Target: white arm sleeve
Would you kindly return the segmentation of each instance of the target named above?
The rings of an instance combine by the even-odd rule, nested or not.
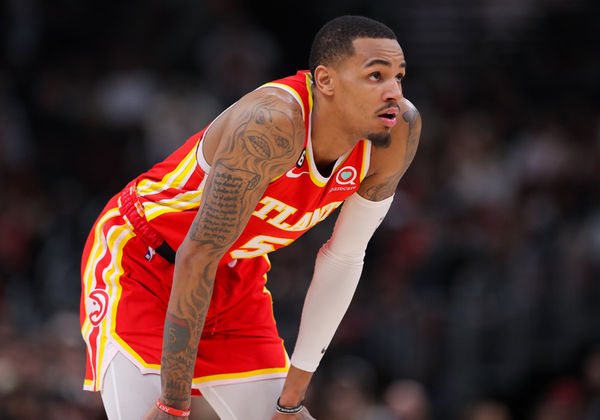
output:
[[[393,200],[393,196],[378,202],[368,200],[355,193],[344,202],[336,223],[331,238],[320,250],[317,256],[312,281],[306,296],[301,317],[300,327],[295,348],[290,361],[297,368],[311,372],[315,371],[348,307],[356,289],[362,270],[365,251],[369,240],[385,216]]]

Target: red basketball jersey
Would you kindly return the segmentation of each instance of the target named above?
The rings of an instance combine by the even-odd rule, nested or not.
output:
[[[338,159],[330,177],[324,177],[317,170],[313,157],[310,135],[310,117],[312,109],[311,80],[310,72],[300,71],[296,75],[265,84],[261,87],[274,87],[284,89],[295,97],[302,107],[306,128],[305,148],[298,160],[287,172],[270,183],[243,232],[221,261],[231,267],[245,259],[259,257],[291,243],[309,229],[324,219],[350,195],[357,190],[368,169],[371,143],[367,140],[360,141],[353,150]],[[203,135],[209,127],[190,138],[187,142],[168,158],[137,178],[135,189],[141,203],[145,217],[152,227],[176,250],[181,244],[194,218],[202,197],[205,174],[210,169],[202,157],[201,146]],[[265,263],[263,273],[252,273],[260,276],[269,269]]]
[[[189,139],[168,158],[137,178],[109,202],[89,235],[82,260],[82,291],[81,314],[82,334],[87,344],[88,354],[85,389],[99,390],[109,362],[117,351],[121,351],[144,373],[159,373],[164,323],[174,266],[163,259],[154,257],[149,247],[157,247],[165,240],[175,251],[184,239],[200,205],[206,174],[210,169],[201,152],[202,138],[210,126]],[[361,140],[353,149],[336,161],[330,177],[321,176],[314,164],[310,135],[312,102],[310,74],[304,71],[263,86],[284,89],[300,102],[306,127],[305,148],[294,165],[270,183],[241,235],[224,256],[218,267],[214,289],[198,350],[193,381],[194,390],[207,383],[219,384],[286,376],[289,362],[273,318],[271,297],[264,284],[270,265],[266,254],[290,243],[325,218],[358,188],[368,169],[371,143]]]

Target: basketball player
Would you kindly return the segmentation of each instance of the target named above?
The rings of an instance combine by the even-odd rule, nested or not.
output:
[[[422,122],[416,108],[403,97],[401,84],[406,70],[405,58],[393,32],[387,26],[365,17],[344,16],[327,23],[314,38],[309,61],[310,70],[263,85],[238,101],[166,159],[130,183],[108,203],[93,228],[84,249],[82,268],[81,324],[88,351],[85,390],[100,391],[109,419],[174,419],[188,416],[192,395],[203,395],[222,420],[313,419],[302,403],[309,383],[349,304],[360,277],[366,245],[389,208],[396,186],[415,156]],[[305,299],[296,346],[289,360],[274,322],[271,297],[264,284],[270,266],[267,254],[288,244],[326,217],[344,202],[330,240],[320,250],[316,260],[313,278]]]

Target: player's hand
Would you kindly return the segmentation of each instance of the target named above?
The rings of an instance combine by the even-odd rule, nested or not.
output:
[[[153,406],[146,414],[143,418],[143,420],[179,420],[182,418],[180,417],[174,416],[166,413],[160,410],[155,406]]]
[[[278,412],[273,416],[271,420],[316,420],[309,412],[307,408],[305,406],[302,411],[296,414],[288,414],[278,413]]]

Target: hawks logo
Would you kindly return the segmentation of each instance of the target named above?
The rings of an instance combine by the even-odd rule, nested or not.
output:
[[[108,309],[108,305],[109,297],[106,291],[102,289],[96,289],[89,293],[86,305],[87,310],[89,319],[92,325],[95,327],[99,325],[106,315]]]

